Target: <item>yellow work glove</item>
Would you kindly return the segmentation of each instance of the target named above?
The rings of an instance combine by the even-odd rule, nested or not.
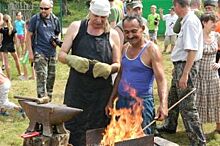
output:
[[[93,74],[94,78],[100,77],[104,77],[102,78],[107,79],[111,73],[112,68],[109,64],[98,62],[94,65],[93,70]]]
[[[77,71],[81,73],[86,73],[89,69],[89,60],[86,58],[81,57],[74,55],[67,55],[65,58],[68,65],[75,69]]]

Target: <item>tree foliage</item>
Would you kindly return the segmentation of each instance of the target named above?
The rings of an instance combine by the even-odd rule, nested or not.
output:
[[[17,2],[25,2],[30,3],[35,1],[39,1],[37,0],[2,0],[0,1],[4,3]]]
[[[34,2],[38,2],[41,0],[2,0],[0,1],[4,3],[15,2],[25,2],[29,3]],[[66,0],[69,1],[81,2],[85,2],[87,0]],[[59,0],[52,0],[55,2],[61,1]]]

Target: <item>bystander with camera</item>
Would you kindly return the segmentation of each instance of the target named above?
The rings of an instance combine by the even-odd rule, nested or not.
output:
[[[56,38],[59,34],[61,29],[60,28],[60,24],[58,18],[52,13],[52,9],[53,5],[50,0],[42,0],[40,3],[40,13],[37,14],[31,17],[29,26],[27,34],[27,46],[29,53],[29,60],[34,63],[34,68],[36,73],[37,89],[37,94],[38,98],[41,98],[45,96],[52,98],[52,95],[55,78],[56,60],[56,43],[55,43],[53,38]]]

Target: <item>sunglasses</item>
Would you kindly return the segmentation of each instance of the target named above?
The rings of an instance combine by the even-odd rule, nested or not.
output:
[[[40,10],[49,10],[50,8],[45,7],[44,9],[44,7],[40,7]]]

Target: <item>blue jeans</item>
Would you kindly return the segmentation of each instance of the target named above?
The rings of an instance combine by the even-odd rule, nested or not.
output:
[[[155,115],[154,104],[153,96],[151,95],[147,95],[149,96],[143,96],[139,98],[143,99],[143,104],[144,108],[142,112],[143,121],[142,125],[142,129],[143,128],[147,125],[154,120]],[[117,97],[119,97],[118,101],[116,105],[117,110],[118,109],[123,108],[128,108],[132,107],[132,105],[136,102],[134,98],[130,97],[124,97],[120,95]],[[145,130],[144,133],[147,134],[152,134],[154,133],[153,126],[151,126]]]

